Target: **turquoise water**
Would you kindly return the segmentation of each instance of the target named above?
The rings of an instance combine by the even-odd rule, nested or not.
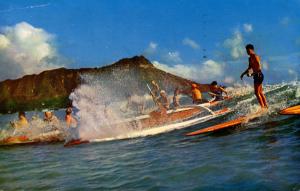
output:
[[[0,190],[300,190],[300,116],[281,116],[272,111],[268,116],[254,121],[247,124],[216,133],[193,137],[185,137],[185,133],[232,118],[238,114],[233,114],[185,129],[174,131],[153,136],[79,145],[80,146],[64,148],[62,144],[55,144],[0,147]],[[271,103],[278,103],[279,99],[272,100],[272,96],[268,94]],[[8,116],[0,116],[2,122],[12,117]],[[245,100],[252,96],[250,94],[240,99]]]

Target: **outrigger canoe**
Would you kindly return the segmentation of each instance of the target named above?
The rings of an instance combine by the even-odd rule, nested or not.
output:
[[[226,108],[213,112],[208,115],[203,116],[199,116],[203,111],[202,107],[197,106],[193,106],[171,111],[165,115],[161,115],[154,113],[150,114],[149,117],[145,117],[141,119],[135,121],[131,121],[131,123],[137,123],[141,125],[142,129],[124,134],[119,135],[110,137],[105,137],[94,139],[87,140],[81,139],[72,140],[66,143],[65,146],[72,146],[87,143],[107,141],[114,140],[126,139],[130,138],[141,137],[163,133],[192,126],[206,121],[226,114],[232,110]]]
[[[223,115],[231,111],[227,108],[219,110],[208,116],[201,117],[197,117],[205,108],[210,111],[208,108],[219,104],[223,102],[223,100],[220,101],[209,102],[197,105],[184,106],[175,110],[168,110],[166,116],[162,116],[157,113],[153,112],[152,113],[135,117],[126,119],[119,122],[115,122],[116,125],[124,123],[128,123],[135,126],[137,122],[144,128],[143,133],[148,135],[155,134],[178,128],[186,127]],[[39,135],[34,137],[30,137],[25,135],[15,136],[11,136],[4,139],[0,140],[0,145],[22,145],[33,144],[48,143],[61,142],[66,141],[60,137],[61,132],[57,130],[47,133],[43,133]],[[95,139],[90,141],[82,140],[73,140],[65,145],[75,144],[80,144],[88,142],[98,141],[101,139]],[[138,131],[134,135],[134,131],[131,136],[138,136]],[[114,138],[106,138],[109,140]],[[232,98],[226,98],[227,100]]]

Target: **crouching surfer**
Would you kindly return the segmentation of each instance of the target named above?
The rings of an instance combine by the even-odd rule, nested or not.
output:
[[[198,86],[196,85],[198,84],[193,83],[191,86],[191,92],[192,96],[193,104],[201,104],[209,101],[205,100],[207,99],[203,99],[202,94]]]
[[[228,94],[227,92],[223,87],[219,86],[218,85],[217,81],[214,81],[210,84],[209,89],[210,87],[210,92],[207,93],[213,97],[213,100],[210,101],[217,101],[224,100],[225,98],[225,96],[223,96],[223,92],[226,96],[227,98]]]
[[[240,77],[242,81],[244,75],[251,76],[253,76],[254,82],[254,86],[255,94],[260,105],[263,109],[268,107],[266,98],[263,92],[262,81],[263,83],[264,77],[264,76],[262,72],[262,69],[259,56],[255,54],[254,50],[254,46],[251,44],[249,44],[245,46],[247,53],[249,56],[249,65],[247,69],[242,73]]]

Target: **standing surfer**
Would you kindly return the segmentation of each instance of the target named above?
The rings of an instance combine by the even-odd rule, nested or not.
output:
[[[249,44],[245,46],[247,53],[249,56],[249,65],[247,69],[242,73],[240,77],[242,81],[244,75],[251,76],[253,76],[254,82],[254,86],[255,94],[259,103],[262,109],[263,108],[268,108],[267,101],[263,91],[262,83],[264,79],[264,76],[262,72],[262,69],[259,56],[255,54],[254,50],[254,46],[251,44]]]

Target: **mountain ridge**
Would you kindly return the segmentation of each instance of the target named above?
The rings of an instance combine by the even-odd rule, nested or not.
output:
[[[38,74],[26,75],[18,79],[8,79],[0,82],[0,113],[9,113],[21,110],[29,110],[49,108],[62,108],[70,105],[69,94],[82,84],[85,83],[81,76],[86,75],[93,75],[98,76],[110,82],[108,87],[114,92],[118,92],[118,98],[123,99],[129,94],[133,92],[140,94],[147,93],[146,83],[149,83],[153,80],[157,81],[163,89],[169,92],[173,91],[175,87],[179,87],[183,89],[189,88],[191,83],[196,83],[192,81],[166,72],[156,68],[150,61],[143,56],[135,56],[131,58],[124,58],[110,65],[108,65],[98,68],[85,68],[73,69],[61,68],[44,71]],[[201,84],[201,91],[207,91],[208,85],[206,84]]]

